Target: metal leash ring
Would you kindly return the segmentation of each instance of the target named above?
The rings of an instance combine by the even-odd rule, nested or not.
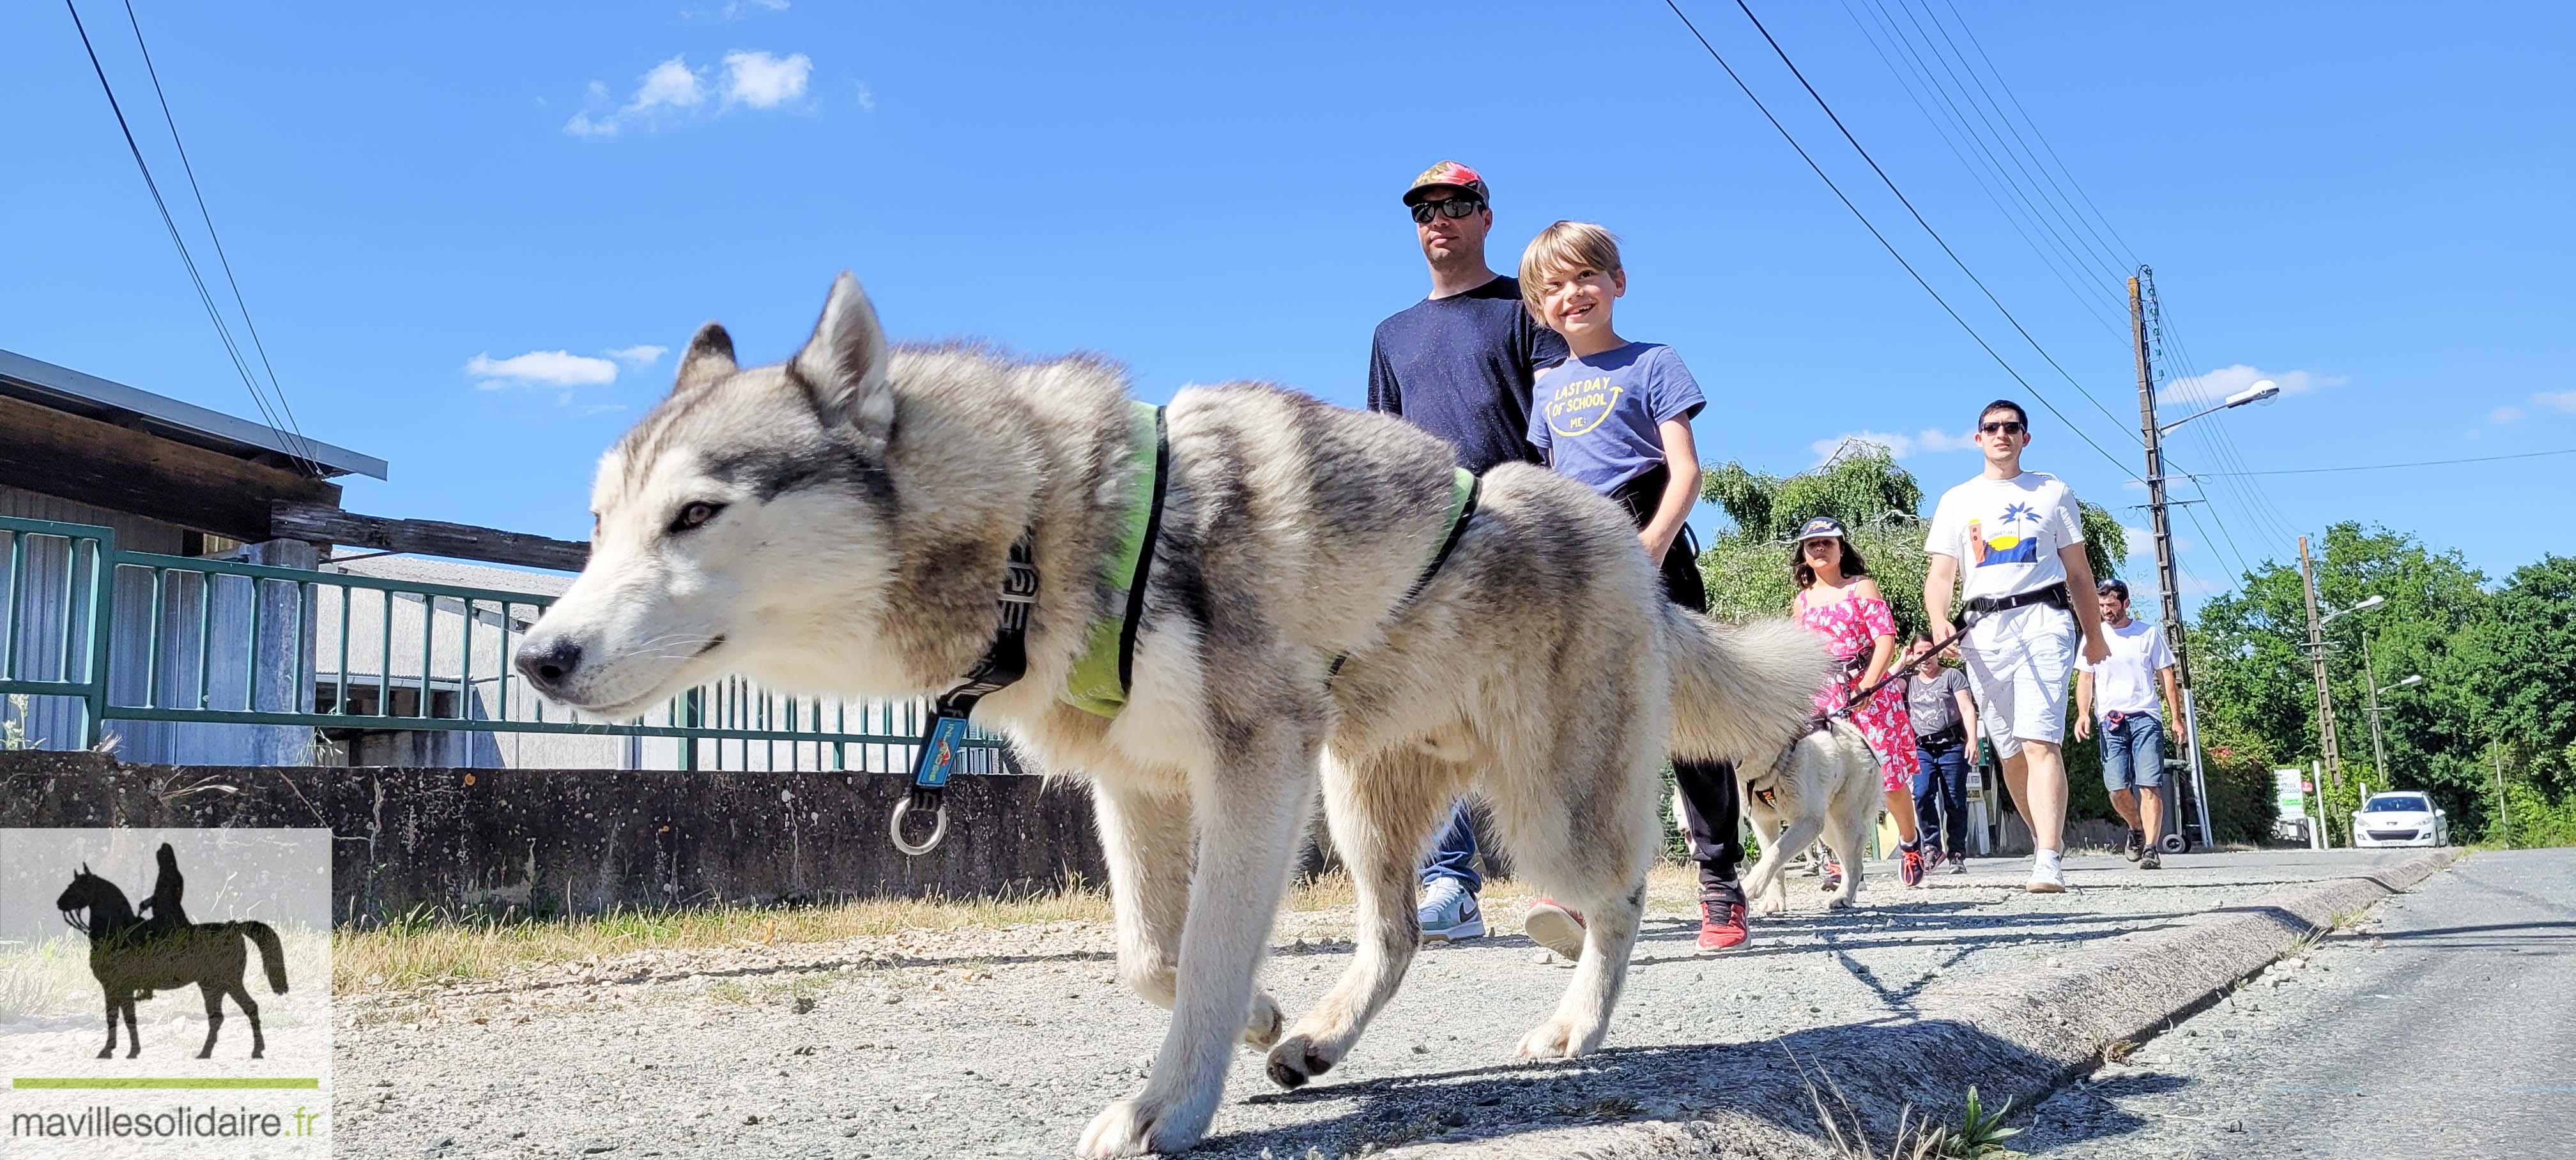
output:
[[[898,802],[889,819],[889,839],[896,849],[909,856],[922,856],[932,851],[944,840],[949,821],[947,804],[943,801],[938,805],[933,828],[927,840],[917,845],[908,842],[904,836],[903,824],[913,803],[911,797],[907,796]]]

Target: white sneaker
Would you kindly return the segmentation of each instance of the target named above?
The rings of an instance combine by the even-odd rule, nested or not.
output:
[[[1422,940],[1461,941],[1485,936],[1487,931],[1476,896],[1457,879],[1443,877],[1426,884],[1423,901],[1417,910]]]
[[[2051,894],[2065,892],[2065,882],[2058,852],[2042,850],[2035,856],[2033,869],[2026,887],[2028,892],[2036,894]]]

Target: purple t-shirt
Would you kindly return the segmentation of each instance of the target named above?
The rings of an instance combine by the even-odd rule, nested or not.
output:
[[[1605,494],[1665,462],[1659,424],[1672,419],[1688,419],[1705,405],[1704,395],[1678,356],[1666,345],[1635,342],[1587,357],[1573,357],[1539,372],[1533,387],[1529,439],[1555,471],[1581,481]]]

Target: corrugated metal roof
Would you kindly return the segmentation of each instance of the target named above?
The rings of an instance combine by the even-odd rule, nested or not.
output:
[[[0,393],[55,409],[145,430],[157,436],[243,458],[269,453],[293,459],[309,459],[326,476],[356,474],[385,479],[389,468],[385,460],[309,438],[291,435],[257,423],[0,349]]]

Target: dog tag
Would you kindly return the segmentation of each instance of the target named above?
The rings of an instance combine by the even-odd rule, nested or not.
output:
[[[942,790],[958,764],[969,723],[964,716],[941,714],[933,717],[919,745],[914,782],[915,789]]]

